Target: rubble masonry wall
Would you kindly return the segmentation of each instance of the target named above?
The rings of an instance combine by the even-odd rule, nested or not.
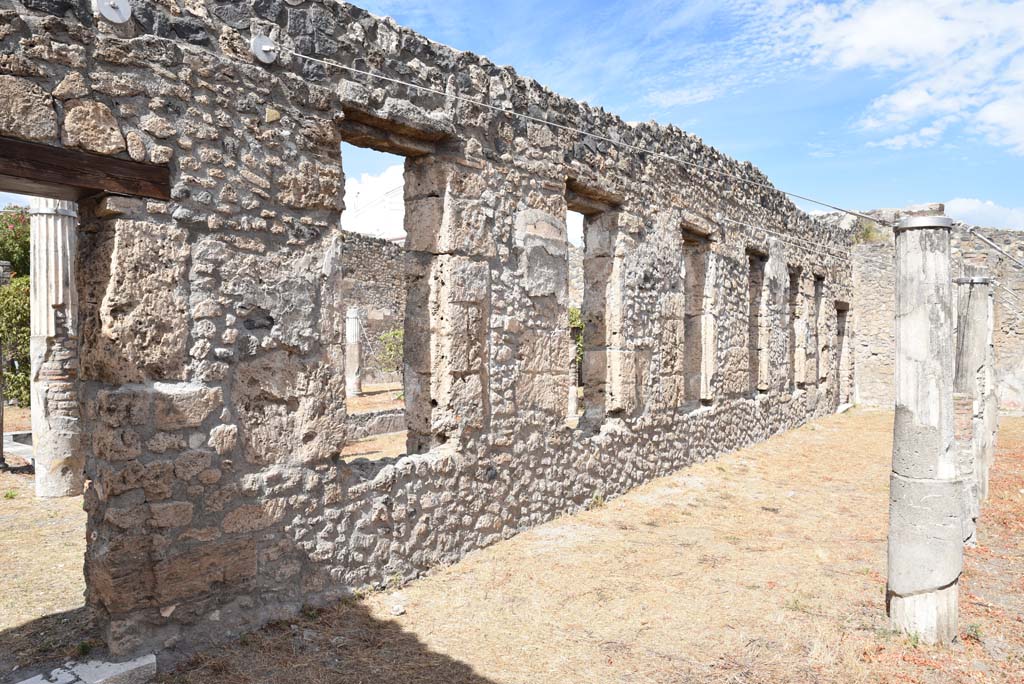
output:
[[[284,47],[588,130],[767,185],[767,177],[674,127],[627,123],[604,111],[559,96],[508,68],[438,44],[356,7],[315,0],[134,2],[134,19],[124,27],[95,22],[84,4],[64,0],[0,0],[0,135],[170,166],[173,198],[166,202],[110,196],[80,201],[81,398],[87,474],[88,546],[85,565],[88,593],[115,655],[154,649],[187,652],[364,587],[399,581],[688,464],[748,445],[835,410],[836,301],[850,301],[850,275],[847,234],[809,218],[780,193],[421,90],[377,82],[284,55],[271,67],[254,64],[246,45],[251,33],[269,34]],[[339,226],[343,188],[341,139],[406,154],[406,397],[412,455],[385,462],[345,462],[344,321],[346,306]],[[570,205],[588,212],[588,347],[593,414],[570,429],[565,416],[570,367],[565,213]],[[750,354],[749,253],[766,256],[759,328],[763,352]],[[702,247],[703,293],[686,293],[683,238]],[[796,383],[790,381],[789,325],[799,330]],[[823,280],[819,321],[809,320],[816,276]],[[800,287],[794,312],[786,303],[791,271]],[[758,356],[758,390],[751,393],[750,357]],[[792,237],[771,240],[759,227]],[[683,360],[699,344],[698,364]]]

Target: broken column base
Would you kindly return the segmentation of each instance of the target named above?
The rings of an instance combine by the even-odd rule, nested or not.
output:
[[[916,637],[921,643],[930,645],[951,643],[957,637],[958,627],[958,580],[951,585],[934,591],[906,596],[900,596],[890,592],[887,598],[889,617],[894,630]]]

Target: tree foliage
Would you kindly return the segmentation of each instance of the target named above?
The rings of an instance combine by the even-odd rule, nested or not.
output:
[[[22,406],[28,406],[30,401],[30,282],[27,276],[13,278],[9,285],[0,287],[0,342],[3,346],[4,370],[4,384],[3,393],[4,399],[12,399]]]
[[[30,272],[30,221],[27,208],[12,206],[8,206],[6,210],[0,213],[0,261],[9,261],[14,274],[20,276],[28,276]]]
[[[378,359],[381,366],[382,370],[401,372],[403,370],[404,350],[404,332],[403,328],[396,328],[378,335],[382,346]]]

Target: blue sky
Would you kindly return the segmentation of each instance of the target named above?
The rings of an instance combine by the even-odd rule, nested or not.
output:
[[[754,162],[780,187],[853,208],[899,207],[921,202],[946,201],[949,216],[987,225],[1024,228],[1024,1],[869,0],[835,3],[784,0],[648,1],[635,3],[607,0],[484,2],[469,0],[363,0],[358,3],[375,14],[387,15],[435,40],[484,55],[564,94],[605,108],[631,121],[646,120],[674,123],[735,158]],[[343,157],[350,183],[358,183],[359,203],[349,191],[349,208],[359,205],[363,220],[378,221],[373,210],[389,206],[389,199],[361,208],[393,188],[397,158],[379,158],[363,151],[347,150]]]
[[[516,2],[369,0],[359,3],[374,14],[386,15],[438,41],[486,56],[565,95],[604,107],[628,120],[655,120],[678,125],[729,155],[759,165],[778,187],[854,208],[900,207],[915,203],[946,201],[950,215],[979,223],[1024,228],[1024,2],[886,0],[836,3],[743,0],[618,2],[609,0],[520,1]],[[383,163],[354,152],[345,158],[348,173],[380,173]]]

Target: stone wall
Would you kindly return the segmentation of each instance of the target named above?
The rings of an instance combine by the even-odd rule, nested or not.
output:
[[[857,401],[862,404],[891,407],[894,403],[894,287],[895,269],[892,232],[886,229],[871,234],[865,233],[869,239],[853,247],[853,312],[856,332],[855,357]],[[952,270],[955,276],[963,275],[965,266],[978,267],[996,278],[1001,286],[995,290],[995,370],[1000,412],[1020,413],[1024,408],[1024,272],[992,248],[969,236],[967,224],[955,223],[951,236]],[[976,228],[1008,252],[1024,261],[1024,237],[1019,231]],[[899,210],[877,210],[866,213],[894,223],[907,215],[942,215],[943,205],[933,204]],[[831,220],[853,232],[859,231],[857,219],[843,219],[832,215]]]
[[[837,404],[836,302],[851,300],[848,233],[804,215],[751,164],[736,162],[675,127],[632,123],[560,96],[486,59],[442,46],[352,6],[319,0],[138,3],[125,27],[96,22],[78,3],[0,1],[0,135],[169,166],[173,185],[170,202],[108,196],[82,202],[78,273],[81,313],[82,432],[86,439],[88,546],[85,567],[88,595],[115,655],[156,648],[168,659],[368,586],[406,578],[688,464],[748,445],[834,410]],[[406,155],[405,382],[410,455],[385,462],[345,463],[344,319],[353,291],[339,257],[349,239],[337,230],[344,199],[340,139]],[[347,76],[345,71],[284,55],[272,66],[255,65],[245,46],[252,33],[268,34],[285,47],[578,127],[753,181],[757,186],[420,90]],[[587,214],[584,286],[586,413],[575,428],[566,425],[570,366],[566,210]],[[749,290],[751,253],[763,261],[763,292]],[[757,355],[748,343],[751,328],[758,330]],[[788,237],[770,240],[760,227]]]

